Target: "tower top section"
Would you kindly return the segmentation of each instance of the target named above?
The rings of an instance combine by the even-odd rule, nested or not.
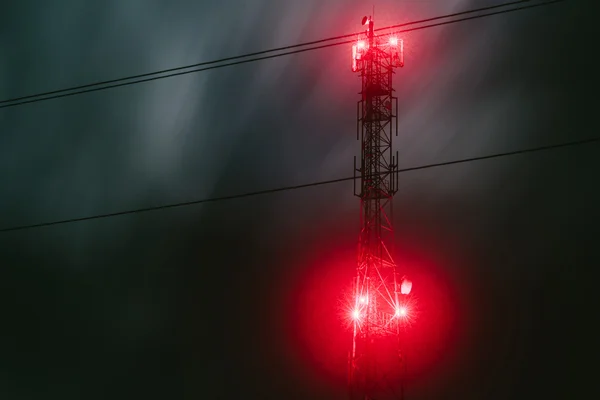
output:
[[[356,72],[361,70],[365,67],[366,61],[376,59],[374,58],[387,60],[392,68],[404,66],[403,41],[393,34],[385,34],[381,36],[376,36],[374,32],[374,22],[372,16],[365,16],[360,23],[367,28],[364,32],[358,35],[356,42],[352,47],[352,71]]]

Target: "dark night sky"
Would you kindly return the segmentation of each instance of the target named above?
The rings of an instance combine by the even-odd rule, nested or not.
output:
[[[342,322],[337,319],[337,298],[354,273],[359,211],[349,183],[157,212],[0,234],[0,397],[4,399],[249,398],[278,399],[344,398],[345,346]],[[599,145],[584,146],[402,174],[395,204],[397,258],[409,269],[424,309],[415,329],[426,333],[411,348],[416,373],[407,397],[414,399],[593,398],[596,311],[592,271],[599,265]],[[350,48],[342,47],[95,93],[0,110],[0,228],[157,205],[348,176],[359,144],[355,141],[355,104],[360,83],[350,70]],[[587,2],[572,0],[561,4],[406,34],[406,66],[396,76],[395,87],[400,97],[400,136],[396,141],[401,168],[590,137],[598,134],[596,108],[598,87],[594,14]],[[2,99],[145,72],[356,31],[373,2],[341,0],[269,1],[33,1],[21,1],[0,6],[0,94]],[[374,1],[378,27],[491,4],[493,1],[389,1]]]

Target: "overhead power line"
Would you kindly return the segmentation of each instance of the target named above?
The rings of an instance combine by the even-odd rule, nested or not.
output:
[[[328,185],[358,179],[358,177],[346,177],[303,184],[250,192],[226,196],[215,197],[183,202],[110,213],[40,223],[17,226],[0,229],[0,233],[10,232],[86,221],[110,218],[120,216],[174,208],[184,207],[206,203],[223,201],[257,196],[314,187]],[[591,138],[551,145],[535,147],[513,151],[449,161],[399,169],[396,173],[404,173],[415,171],[448,166],[492,159],[538,152],[562,148],[571,147],[600,142],[600,137],[593,137]]]
[[[208,61],[146,73],[92,83],[51,91],[4,100],[0,101],[0,104],[4,104],[19,101],[66,92],[131,80],[188,69],[231,61],[251,57],[302,47],[355,36],[360,33],[352,33],[323,39],[269,49],[255,52]],[[420,20],[405,23],[388,27],[375,29],[378,31],[429,22],[436,20],[458,16],[503,7],[519,4],[531,1],[532,0],[519,0],[486,7]]]
[[[0,102],[0,109],[82,94],[153,81],[183,75],[248,63],[316,50],[352,43],[355,40],[349,40],[317,46],[311,45],[344,39],[350,37],[355,37],[359,33],[352,33],[323,39],[235,56],[152,72],[62,89],[4,100]],[[474,16],[400,30],[394,33],[403,33],[456,23],[465,21],[558,3],[567,0],[551,0],[478,15]],[[532,0],[521,0],[465,11],[405,23],[377,29],[377,31],[386,30],[469,14],[530,2]],[[282,51],[306,46],[313,46],[291,51]],[[271,53],[277,54],[264,55]]]

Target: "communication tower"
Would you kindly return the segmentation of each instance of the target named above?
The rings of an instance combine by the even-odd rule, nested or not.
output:
[[[393,258],[392,200],[398,186],[398,152],[394,155],[392,149],[392,137],[398,135],[398,103],[393,91],[392,80],[395,68],[403,66],[403,41],[394,35],[375,35],[373,18],[364,16],[362,23],[367,28],[352,47],[352,71],[359,73],[362,82],[361,99],[357,104],[357,138],[361,143],[360,160],[354,159],[354,194],[361,199],[361,227],[358,248],[358,260],[350,315],[353,327],[353,339],[348,362],[349,387],[351,399],[380,399],[388,397],[403,398],[406,366],[401,335],[405,323],[410,319],[411,310],[406,300],[412,284],[401,275]],[[393,388],[400,386],[400,393]]]

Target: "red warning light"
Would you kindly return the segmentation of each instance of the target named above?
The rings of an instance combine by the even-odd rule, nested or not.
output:
[[[361,50],[365,48],[366,47],[366,43],[363,41],[358,41],[357,45],[358,49],[362,49]]]
[[[393,46],[397,46],[398,44],[398,38],[394,37],[390,37],[389,42],[390,45]]]
[[[352,313],[352,317],[355,321],[356,320],[360,319],[360,314],[359,310],[357,310],[355,309]]]

